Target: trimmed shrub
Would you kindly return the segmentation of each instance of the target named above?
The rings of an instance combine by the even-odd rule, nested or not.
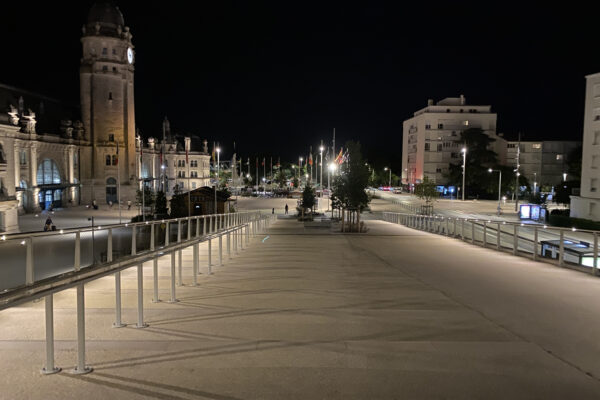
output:
[[[549,218],[549,223],[554,226],[559,227],[566,227],[570,228],[574,227],[578,229],[593,230],[600,230],[600,222],[598,222],[586,219],[576,218],[572,218],[568,216],[562,215],[557,215],[552,212]]]

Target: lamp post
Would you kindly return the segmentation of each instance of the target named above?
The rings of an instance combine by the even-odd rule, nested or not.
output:
[[[462,201],[466,200],[465,199],[465,182],[466,162],[466,158],[467,148],[465,147],[463,147],[461,151],[463,153],[463,157],[462,176]]]
[[[218,213],[217,200],[217,188],[219,180],[219,176],[220,152],[220,148],[216,148],[217,156],[217,174],[215,183],[214,198],[215,205],[214,206],[214,213],[216,214]]]
[[[302,166],[303,157],[299,157],[298,175],[299,180],[301,178],[300,174]]]
[[[537,174],[538,173],[534,172],[534,192],[533,190],[534,195],[536,194],[537,190]]]
[[[323,155],[324,147],[322,146],[320,146],[320,179],[321,199],[323,196]]]
[[[490,173],[495,172],[499,172],[498,194],[498,198],[497,215],[500,216],[501,214],[501,189],[502,171],[500,170],[495,170],[491,168],[489,168],[488,171]]]
[[[386,167],[385,166],[384,171],[389,171],[389,178],[388,185],[390,188],[391,190],[391,168]]]
[[[328,167],[328,210],[330,207],[330,199],[331,195],[330,182],[330,175],[334,175],[333,174],[335,170],[335,165],[334,163],[330,163]],[[332,219],[333,217],[333,209],[331,209],[332,213]]]

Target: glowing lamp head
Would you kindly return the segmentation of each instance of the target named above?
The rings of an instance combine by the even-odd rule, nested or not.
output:
[[[489,173],[493,172],[493,171],[490,167],[488,170]]]
[[[467,149],[466,148],[462,148],[461,151],[461,153],[465,154],[467,151]]]
[[[388,167],[386,167],[385,166],[384,171],[388,171]]]

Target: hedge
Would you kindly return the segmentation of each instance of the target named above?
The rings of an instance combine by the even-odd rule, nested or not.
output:
[[[593,230],[600,230],[600,222],[593,221],[588,219],[574,218],[563,215],[553,215],[551,214],[548,221],[551,225],[559,227],[566,227],[570,228],[574,227],[578,229]]]

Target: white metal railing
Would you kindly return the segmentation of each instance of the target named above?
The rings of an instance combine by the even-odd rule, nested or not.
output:
[[[539,261],[556,262],[560,267],[567,266],[574,267],[598,275],[598,241],[599,231],[581,230],[570,228],[551,227],[546,225],[521,223],[498,220],[448,217],[444,216],[432,216],[402,213],[383,212],[383,221],[404,225],[408,227],[451,237],[455,237],[468,242],[501,251],[509,251],[516,255],[530,257],[534,260]]]
[[[45,375],[61,371],[54,365],[54,350],[53,297],[54,293],[73,287],[77,288],[77,339],[78,361],[73,373],[85,374],[93,370],[85,364],[85,319],[84,286],[87,282],[109,275],[115,275],[115,328],[126,326],[121,322],[121,270],[137,266],[138,321],[135,328],[146,328],[143,313],[143,262],[153,260],[153,302],[160,301],[158,293],[158,258],[170,253],[171,263],[170,303],[177,302],[176,293],[176,255],[178,255],[178,284],[183,285],[182,249],[193,246],[192,272],[193,286],[197,286],[197,278],[200,267],[199,258],[199,244],[206,241],[208,247],[207,262],[208,274],[212,273],[213,259],[212,241],[218,240],[218,265],[223,265],[223,252],[226,247],[228,258],[249,245],[250,237],[264,231],[275,218],[272,214],[261,214],[259,210],[237,213],[212,215],[94,227],[42,233],[6,235],[0,237],[0,272],[3,278],[15,272],[24,277],[24,284],[6,287],[0,294],[0,310],[42,297],[45,298],[46,364],[42,371]],[[42,256],[35,251],[41,240],[51,241],[50,245],[73,242],[72,262],[64,272],[61,268],[46,271],[50,275],[40,277],[36,269],[35,256]],[[92,252],[91,263],[87,266],[81,261],[85,253],[83,235],[98,235],[98,231],[106,231],[102,241],[106,246],[106,258],[96,263],[94,242],[95,237],[91,239]],[[7,268],[6,254],[15,250],[15,244],[20,251],[7,257],[15,259],[22,255],[25,261],[14,268]],[[114,244],[124,245],[118,241],[119,236],[130,247],[123,253],[114,251]],[[69,240],[67,235],[71,235],[74,240]],[[225,236],[226,246],[222,243]]]

